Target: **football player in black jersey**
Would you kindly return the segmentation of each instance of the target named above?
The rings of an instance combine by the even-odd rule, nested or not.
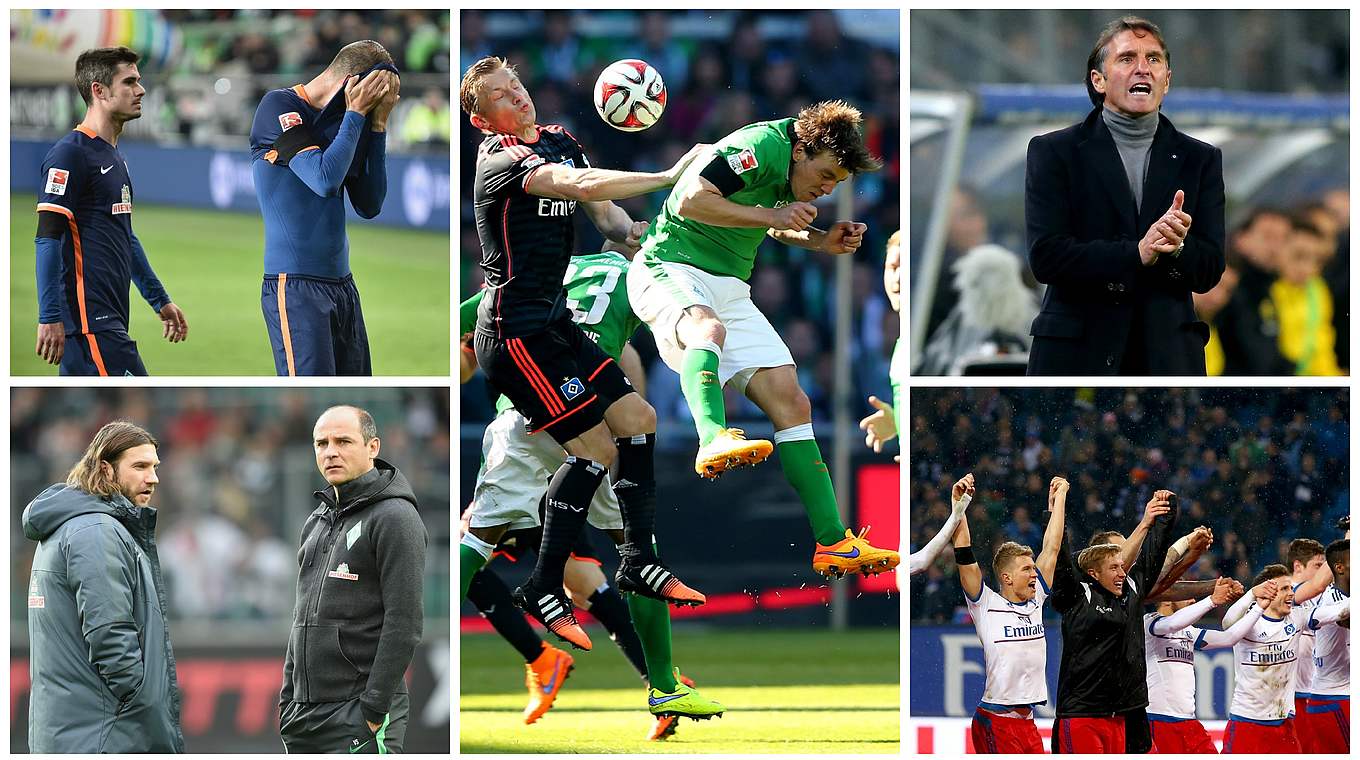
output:
[[[647,224],[634,221],[611,201],[670,187],[705,146],[697,146],[666,172],[636,173],[592,168],[574,137],[559,125],[539,125],[532,100],[512,68],[502,59],[488,57],[472,65],[463,78],[459,99],[472,124],[488,135],[479,149],[474,184],[474,206],[488,291],[479,310],[474,344],[479,366],[527,419],[530,432],[546,432],[570,454],[549,484],[542,550],[530,581],[515,592],[517,603],[561,638],[584,649],[591,642],[575,620],[561,587],[564,563],[583,526],[593,493],[616,458],[619,464],[614,484],[624,518],[623,531],[613,531],[622,558],[617,579],[619,589],[675,603],[700,604],[705,597],[682,583],[661,562],[654,551],[655,480],[653,470],[655,410],[633,390],[617,365],[572,323],[561,284],[569,258],[574,252],[572,217],[578,202],[607,239],[635,246]],[[486,558],[509,524],[479,526],[475,518],[460,550],[460,566],[465,578],[480,565],[475,555]]]

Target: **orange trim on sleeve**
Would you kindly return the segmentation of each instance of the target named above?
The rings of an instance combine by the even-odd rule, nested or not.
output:
[[[298,154],[312,150],[318,150],[321,148],[317,145],[312,145],[300,149],[296,152]]]
[[[280,325],[289,377],[296,376],[293,352],[286,308],[285,288],[287,275],[283,273],[278,274],[277,305],[280,317]]]
[[[267,161],[272,164],[276,161],[278,154],[276,150],[271,149],[265,154],[263,158]]]
[[[64,207],[57,204],[43,202],[37,204],[37,212],[48,211],[55,212],[66,216],[69,220],[73,220],[74,216],[72,211]]]
[[[86,306],[85,287],[83,272],[83,250],[79,230],[73,214],[67,211],[68,224],[72,237],[75,266],[76,290],[81,330],[85,335],[89,333],[89,325]],[[96,346],[93,353],[98,357],[98,351]]]
[[[85,333],[88,342],[91,350],[91,357],[97,368],[100,377],[105,377],[109,376],[106,368],[103,362],[101,353],[97,344],[97,340],[95,335],[91,333]]]

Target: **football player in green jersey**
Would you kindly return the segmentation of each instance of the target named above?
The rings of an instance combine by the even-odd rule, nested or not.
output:
[[[469,525],[508,525],[513,528],[537,525],[539,503],[552,472],[565,460],[566,452],[551,438],[527,433],[524,419],[503,395],[496,401],[497,417],[486,429],[483,442],[484,467],[479,475],[470,509]],[[627,341],[641,324],[633,311],[625,283],[629,265],[628,257],[614,251],[571,257],[565,276],[567,306],[575,322],[603,351],[623,366]],[[663,738],[673,732],[675,716],[705,719],[724,713],[723,705],[702,695],[681,677],[672,662],[670,612],[665,602],[636,594],[625,594],[629,613],[641,642],[649,681],[649,711],[659,718],[649,738]],[[589,506],[588,522],[606,532],[617,543],[624,541],[619,503],[611,488],[599,488]],[[460,331],[467,334],[475,325],[477,305],[483,295],[479,292],[460,305]],[[461,578],[464,596],[470,577]]]
[[[715,144],[711,158],[697,158],[684,172],[642,240],[642,249],[629,267],[629,300],[653,333],[664,362],[680,374],[682,390],[696,422],[701,443],[694,468],[701,476],[713,478],[729,468],[760,463],[777,447],[783,471],[805,507],[816,541],[812,569],[831,577],[853,572],[872,574],[892,570],[899,562],[898,553],[869,545],[865,530],[856,535],[841,522],[831,479],[812,431],[810,401],[800,386],[789,349],[751,300],[748,282],[757,250],[766,235],[785,243],[833,255],[853,254],[861,245],[866,224],[840,220],[823,229],[812,226],[818,211],[813,202],[854,174],[877,170],[882,165],[863,144],[860,111],[842,101],[828,101],[805,108],[797,117],[757,123],[739,129]],[[729,381],[765,412],[775,427],[774,441],[746,440],[742,431],[727,427],[722,392]]]

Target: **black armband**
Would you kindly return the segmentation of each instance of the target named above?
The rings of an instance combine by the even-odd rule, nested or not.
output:
[[[320,148],[319,142],[305,126],[298,125],[284,131],[275,142],[273,146],[274,157],[270,162],[279,166],[287,166],[290,160],[299,153],[308,148]]]
[[[954,553],[956,564],[960,566],[974,564],[978,564],[972,548],[971,546],[957,547],[954,549]]]
[[[718,190],[721,195],[726,197],[744,188],[744,183],[732,168],[726,156],[716,155],[701,172],[700,176],[710,181]]]
[[[47,238],[61,240],[68,230],[68,221],[67,217],[57,212],[48,210],[40,210],[38,214],[38,224],[36,238]]]

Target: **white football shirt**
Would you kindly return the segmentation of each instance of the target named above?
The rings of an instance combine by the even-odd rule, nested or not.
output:
[[[1236,666],[1235,686],[1230,705],[1230,715],[1261,721],[1283,721],[1293,712],[1293,688],[1298,655],[1298,643],[1301,632],[1307,625],[1310,609],[1295,606],[1283,619],[1275,619],[1263,614],[1247,635],[1233,649]]]
[[[1190,626],[1166,635],[1156,635],[1151,632],[1152,623],[1163,616],[1156,613],[1147,613],[1143,617],[1148,694],[1149,702],[1146,712],[1150,715],[1158,715],[1189,719],[1195,717],[1195,681],[1194,653],[1204,633],[1201,628]]]
[[[1045,629],[1042,617],[1042,606],[1048,594],[1048,588],[1042,577],[1038,579],[1034,598],[1022,604],[1012,603],[984,584],[976,601],[965,597],[969,612],[984,650],[986,677],[983,703],[996,706],[1032,705],[1047,702]]]
[[[1349,696],[1350,652],[1350,630],[1334,623],[1322,623],[1315,618],[1325,611],[1331,612],[1349,605],[1349,597],[1333,585],[1318,597],[1320,603],[1309,610],[1310,614],[1308,626],[1309,632],[1316,631],[1316,637],[1312,655],[1312,664],[1316,667],[1310,693],[1320,697]]]

